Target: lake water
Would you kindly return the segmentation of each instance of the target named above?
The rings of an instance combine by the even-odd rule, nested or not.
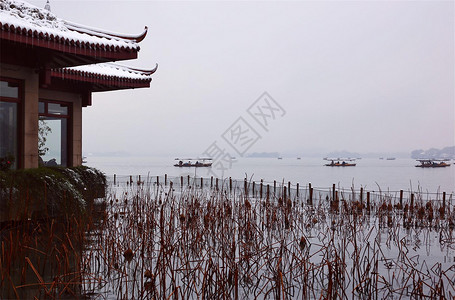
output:
[[[86,165],[99,169],[109,176],[116,174],[120,176],[138,175],[147,176],[182,176],[211,177],[241,179],[247,178],[258,182],[262,179],[267,183],[275,180],[280,183],[289,181],[294,184],[299,183],[302,187],[310,183],[316,188],[330,188],[334,183],[338,187],[350,189],[353,185],[355,189],[363,188],[370,191],[388,191],[397,191],[401,190],[415,192],[431,193],[444,192],[451,194],[455,194],[455,166],[452,161],[450,167],[442,168],[418,168],[414,166],[418,163],[413,159],[382,160],[378,159],[358,159],[356,167],[328,167],[323,165],[328,162],[318,158],[285,158],[281,159],[273,158],[238,158],[224,173],[215,167],[209,168],[181,168],[172,166],[177,162],[171,157],[102,157],[88,156]]]

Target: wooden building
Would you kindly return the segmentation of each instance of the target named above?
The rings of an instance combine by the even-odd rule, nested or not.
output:
[[[76,24],[57,18],[49,9],[39,8],[18,0],[1,0],[0,5],[0,160],[11,160],[14,168],[35,168],[40,164],[70,166],[82,165],[82,108],[92,105],[92,93],[96,92],[149,87],[152,80],[151,76],[157,69],[142,70],[121,66],[112,62],[125,60],[136,59],[140,48],[139,43],[146,37],[147,27],[141,34],[128,36],[106,32]]]

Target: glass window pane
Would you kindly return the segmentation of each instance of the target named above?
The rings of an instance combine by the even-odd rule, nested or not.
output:
[[[48,103],[48,114],[64,115],[68,115],[68,107],[60,104],[54,103]]]
[[[40,157],[40,164],[48,166],[67,166],[67,119],[63,119],[44,117],[40,117],[39,124],[39,145],[38,145]]]
[[[0,159],[6,159],[12,162],[11,168],[16,170],[17,166],[17,157],[18,153],[17,140],[17,103],[4,102],[0,102]]]
[[[43,102],[39,102],[39,112],[40,114],[44,114],[45,112],[45,103]]]
[[[17,84],[5,81],[0,81],[0,96],[4,97],[17,98],[18,98],[19,89],[17,85]]]

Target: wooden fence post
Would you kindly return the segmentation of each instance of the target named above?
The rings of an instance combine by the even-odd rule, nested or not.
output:
[[[369,212],[370,208],[370,192],[367,192],[367,209]]]
[[[313,203],[313,191],[311,183],[309,183],[309,204],[312,205]]]
[[[260,199],[262,199],[263,193],[263,181],[261,178],[260,189]]]
[[[411,207],[411,213],[412,213],[414,205],[414,195],[412,192],[411,197],[411,202],[410,207],[411,205],[410,209]]]

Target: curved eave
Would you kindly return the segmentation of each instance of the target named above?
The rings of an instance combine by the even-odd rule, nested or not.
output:
[[[158,64],[156,64],[154,68],[150,70],[139,69],[137,68],[128,67],[129,70],[136,71],[142,73],[146,75],[151,75],[155,73],[158,68]]]
[[[100,58],[116,60],[133,59],[137,58],[138,46],[134,48],[86,42],[77,41],[71,40],[65,37],[61,37],[56,35],[26,29],[7,24],[2,24],[0,20],[0,39],[21,43],[26,45],[40,47],[49,49],[64,53],[86,56],[96,58]]]
[[[142,41],[146,36],[148,31],[148,27],[146,25],[142,33],[135,35],[129,35],[109,32],[98,29],[87,27],[82,25],[67,21],[64,21],[67,27],[72,30],[80,33],[84,33],[100,37],[113,37],[138,43]]]
[[[51,70],[51,78],[63,80],[67,82],[70,81],[75,81],[81,83],[87,84],[91,86],[89,89],[93,92],[135,88],[146,88],[150,87],[151,77],[144,77],[143,79],[135,78],[131,78],[92,73],[76,71],[64,70]]]

